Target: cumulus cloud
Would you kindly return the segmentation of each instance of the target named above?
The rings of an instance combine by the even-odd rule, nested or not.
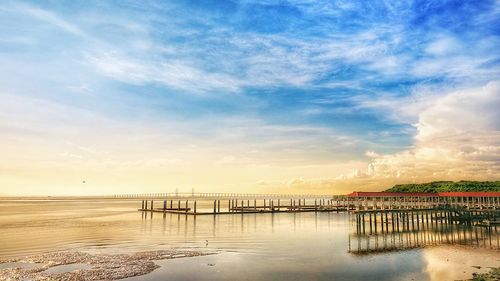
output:
[[[500,172],[500,113],[500,84],[497,80],[482,87],[453,92],[438,99],[430,106],[422,111],[418,116],[418,121],[415,125],[417,131],[414,148],[393,154],[381,155],[376,155],[372,152],[367,152],[367,156],[374,156],[365,173],[355,173],[350,177],[354,178],[365,175],[371,178],[395,178],[416,181],[446,179],[488,179],[499,178]]]
[[[370,162],[363,168],[358,165],[349,172],[323,179],[293,179],[281,185],[297,190],[304,189],[333,193],[347,193],[353,190],[382,190],[397,183],[406,183],[423,182],[437,180],[500,180],[500,110],[500,81],[493,81],[481,87],[452,92],[433,99],[434,102],[423,109],[417,115],[415,143],[412,148],[391,154],[381,154],[374,151],[366,151],[365,156],[370,158]],[[268,186],[280,186],[278,182]]]

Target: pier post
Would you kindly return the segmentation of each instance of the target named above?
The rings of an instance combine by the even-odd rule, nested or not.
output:
[[[217,200],[214,200],[213,205],[213,212],[215,215],[216,211],[216,204]]]
[[[363,212],[362,217],[362,229],[364,235],[365,233],[365,215]]]
[[[370,227],[369,225],[370,233],[371,235],[372,231],[372,213],[369,213],[369,219]]]
[[[178,210],[180,210],[180,200],[178,200]]]
[[[166,200],[164,200],[163,203],[163,209],[165,212],[166,208]]]
[[[145,210],[148,209],[148,201],[146,200],[144,200],[145,204],[144,210],[145,208]]]
[[[194,204],[194,214],[198,213],[197,212],[197,202],[195,199]]]
[[[420,228],[420,218],[419,211],[416,212],[417,224],[417,230],[421,229]]]
[[[173,200],[170,200],[170,209],[173,209]]]
[[[411,211],[411,216],[412,230],[416,229],[415,228],[414,213],[414,211]]]
[[[399,224],[400,226],[399,217],[399,213],[396,213],[396,218],[397,232],[401,231],[400,230]]]
[[[186,200],[185,203],[185,211],[187,214],[188,210],[188,200]]]
[[[389,212],[385,211],[385,224],[386,232],[388,232],[388,213]]]
[[[218,204],[217,202],[218,205],[217,208],[218,213],[220,213],[220,200],[217,200]]]
[[[151,210],[153,210],[153,200],[151,200]]]
[[[394,211],[391,211],[391,219],[392,231],[394,234],[395,228],[394,215]]]
[[[356,213],[356,228],[358,235],[360,232],[360,226],[361,228],[360,223],[360,214],[358,213]]]
[[[141,210],[144,210],[144,200],[142,200]]]
[[[411,229],[410,228],[410,213],[408,213],[410,212],[406,213],[406,218],[407,226],[407,230]]]

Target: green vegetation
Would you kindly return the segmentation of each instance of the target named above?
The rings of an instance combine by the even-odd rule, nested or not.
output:
[[[456,182],[450,181],[439,181],[435,182],[416,184],[399,184],[389,189],[385,190],[387,192],[462,192],[473,191],[477,192],[492,191],[500,192],[500,181],[460,181]]]
[[[473,278],[469,280],[474,281],[493,281],[500,280],[500,268],[491,268],[489,272],[487,273],[473,273]]]

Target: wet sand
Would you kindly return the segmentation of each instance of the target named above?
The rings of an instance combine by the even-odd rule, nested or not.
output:
[[[216,253],[212,252],[190,251],[173,249],[169,250],[139,252],[132,254],[119,254],[115,255],[93,254],[69,251],[49,253],[18,258],[0,260],[0,272],[0,280],[7,280],[64,280],[116,280],[131,277],[145,275],[160,267],[154,261],[211,255]]]

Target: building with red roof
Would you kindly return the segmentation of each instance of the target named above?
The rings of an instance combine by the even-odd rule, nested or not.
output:
[[[470,209],[494,209],[496,210],[500,208],[500,192],[440,192],[436,193],[414,192],[353,192],[347,195],[350,208],[354,208],[359,210],[414,209],[430,209],[442,206],[452,206]]]

